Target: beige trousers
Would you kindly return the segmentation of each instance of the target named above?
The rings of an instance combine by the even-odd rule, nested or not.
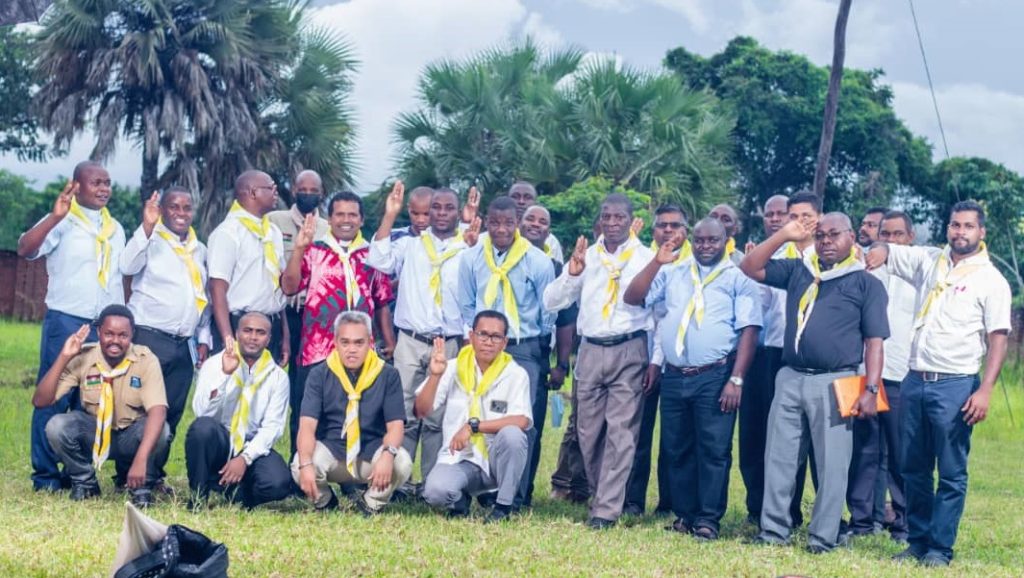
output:
[[[375,452],[371,461],[356,459],[355,476],[350,474],[344,462],[337,460],[331,451],[321,442],[317,440],[312,459],[316,482],[320,495],[315,507],[326,507],[332,493],[329,483],[368,483],[373,467],[384,450],[383,445]],[[384,491],[369,486],[363,497],[370,509],[378,511],[388,503],[393,492],[410,478],[412,471],[412,460],[402,447],[394,459],[391,483]],[[299,458],[297,453],[291,464],[292,479],[298,484],[300,479]]]

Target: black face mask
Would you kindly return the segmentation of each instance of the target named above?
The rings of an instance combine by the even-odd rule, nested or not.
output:
[[[297,208],[303,215],[307,215],[315,211],[318,207],[322,197],[318,194],[301,193],[295,195],[295,204]]]

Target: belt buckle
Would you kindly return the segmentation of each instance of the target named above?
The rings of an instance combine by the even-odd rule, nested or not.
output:
[[[935,382],[939,381],[940,375],[938,372],[921,372],[923,382]]]

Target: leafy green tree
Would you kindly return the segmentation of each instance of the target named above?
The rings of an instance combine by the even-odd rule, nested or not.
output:
[[[13,27],[0,27],[0,90],[0,153],[15,153],[19,160],[41,161],[46,158],[46,146],[37,140],[37,120],[31,113],[29,106],[34,88],[31,60],[31,39],[27,34],[14,31]]]
[[[584,236],[591,242],[594,225],[600,212],[600,205],[607,195],[613,193],[625,194],[633,202],[634,216],[644,220],[645,228],[639,236],[645,243],[649,243],[651,239],[650,229],[653,222],[653,209],[651,196],[623,186],[614,184],[610,179],[598,175],[584,180],[555,195],[546,195],[539,198],[541,204],[547,208],[551,214],[551,232],[560,240],[567,251],[571,251],[577,237]]]
[[[811,186],[821,127],[821,118],[828,82],[828,69],[814,65],[803,56],[784,51],[772,52],[746,36],[733,39],[721,53],[705,58],[680,47],[669,51],[664,64],[690,89],[713,91],[737,117],[731,158],[737,169],[736,182],[742,210],[753,213],[771,194],[793,192]],[[846,69],[842,82],[842,93],[825,197],[826,208],[857,214],[869,205],[886,204],[894,195],[911,196],[927,185],[931,163],[929,144],[912,134],[894,114],[892,89],[882,83],[883,72]]]

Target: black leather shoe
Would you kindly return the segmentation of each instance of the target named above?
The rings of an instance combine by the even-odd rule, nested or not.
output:
[[[919,561],[924,557],[925,553],[911,546],[909,546],[899,553],[893,556],[892,561],[899,562]]]
[[[339,507],[339,500],[336,494],[331,489],[331,496],[328,502],[324,506],[315,508],[317,512],[326,512],[334,510]]]
[[[138,508],[143,509],[147,508],[156,502],[154,496],[150,489],[143,488],[131,490],[131,503]]]
[[[713,541],[717,540],[719,536],[717,531],[712,528],[705,526],[700,526],[693,529],[693,534],[694,538],[700,541]]]
[[[594,530],[604,530],[612,528],[616,525],[616,521],[597,517],[590,517],[586,523],[587,527]]]
[[[808,544],[806,548],[807,552],[813,555],[818,555],[825,554],[831,551],[833,549],[821,544]]]
[[[677,518],[669,525],[664,527],[665,531],[669,531],[684,534],[688,534],[692,531],[689,525],[683,518]]]
[[[929,567],[948,567],[951,563],[951,559],[939,552],[935,551],[930,551],[922,557],[919,561],[922,566]]]
[[[496,504],[484,521],[485,524],[497,523],[509,519],[512,515],[512,510],[510,506],[505,506],[498,504]]]
[[[470,514],[471,498],[467,493],[463,492],[459,500],[454,503],[448,510],[447,515],[450,518],[461,518],[466,517]]]
[[[638,516],[642,516],[644,513],[644,508],[637,504],[629,503],[624,506],[623,511],[624,515]]]
[[[476,499],[478,504],[483,508],[490,508],[496,505],[497,493],[496,491],[494,492],[487,492],[477,495]]]
[[[72,501],[80,501],[100,496],[101,492],[98,484],[73,484],[69,496]]]
[[[351,498],[351,500],[356,508],[363,516],[368,518],[381,513],[377,510],[372,509],[366,501],[364,494],[357,494]]]

